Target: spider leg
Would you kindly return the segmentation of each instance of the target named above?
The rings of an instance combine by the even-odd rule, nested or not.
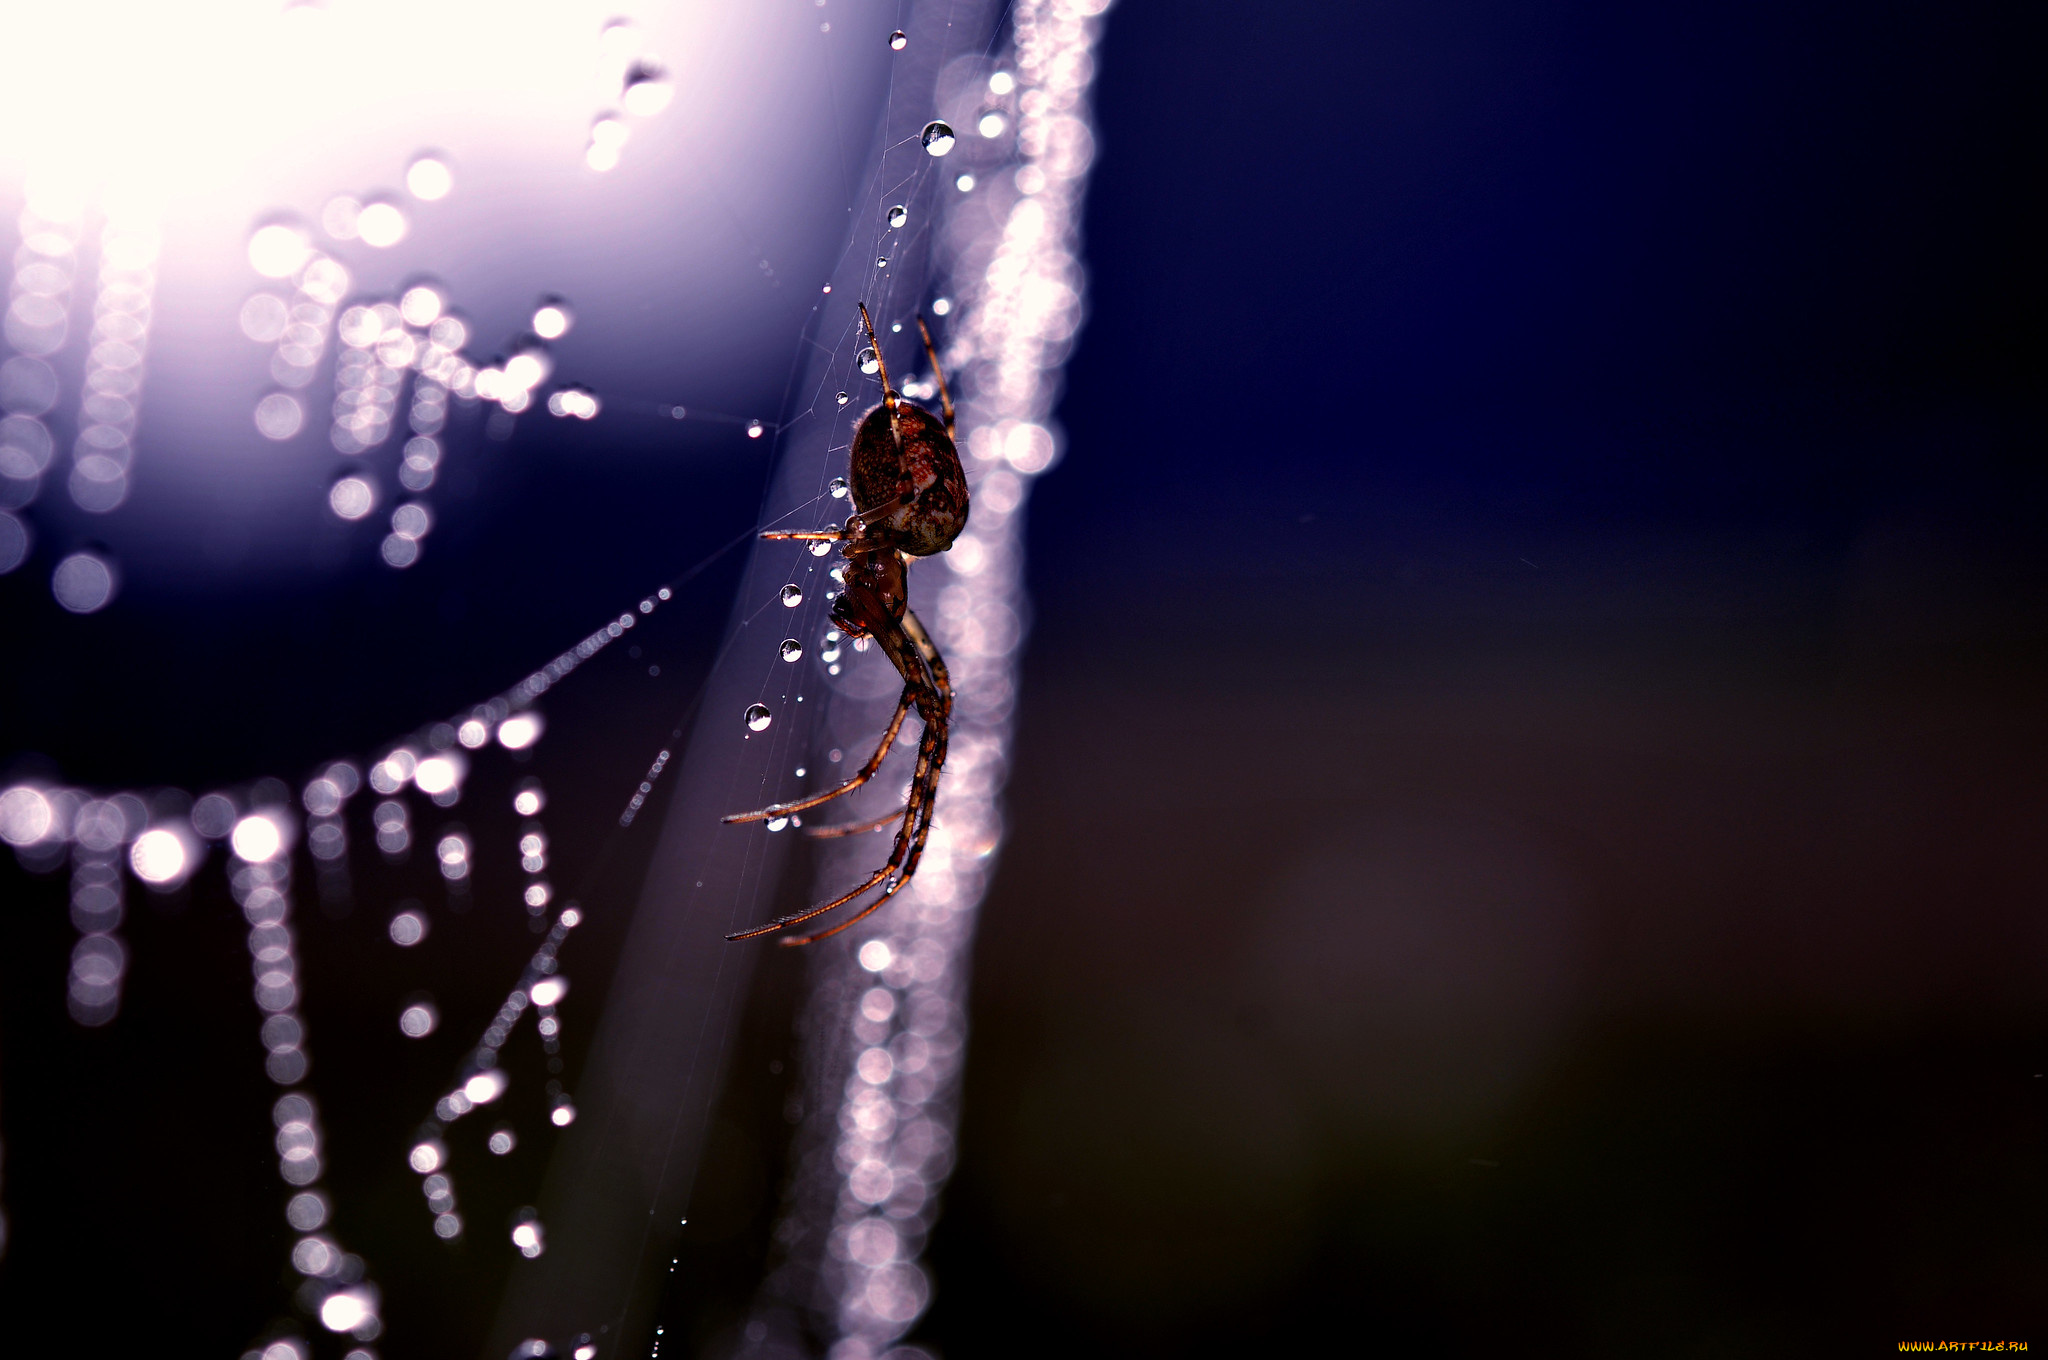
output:
[[[806,936],[786,938],[782,943],[799,946],[835,934],[872,913],[909,882],[929,836],[938,776],[948,746],[951,689],[937,652],[920,623],[906,609],[902,623],[874,634],[906,681],[905,700],[915,702],[924,726],[910,793],[888,862],[853,890],[829,902],[726,937],[732,940],[751,938],[796,925],[837,909],[895,876],[876,900],[847,920],[827,930]]]
[[[847,536],[842,528],[837,529],[810,531],[764,531],[759,537],[764,540],[841,541]]]
[[[865,304],[862,302],[858,304],[869,345],[876,357],[879,373],[884,391],[884,400],[892,414],[892,420],[898,405],[898,395],[891,385],[881,347]]]
[[[833,800],[859,788],[874,776],[893,744],[914,700],[913,691],[907,686],[894,715],[873,755],[855,774],[835,789],[806,799],[772,805],[755,811],[724,816],[721,821],[728,824],[755,821],[807,810]]]
[[[864,822],[818,826],[807,826],[802,829],[807,837],[819,839],[840,838],[879,830],[904,816],[908,810],[908,803],[884,815]]]
[[[939,391],[946,431],[949,439],[955,439],[955,413],[932,338],[921,314],[917,322]]]

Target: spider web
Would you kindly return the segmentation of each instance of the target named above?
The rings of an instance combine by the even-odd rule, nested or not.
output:
[[[818,786],[878,734],[897,685],[878,655],[833,645],[828,618],[832,562],[785,543],[753,549],[717,655],[695,653],[670,620],[733,563],[751,530],[620,609],[581,641],[492,697],[295,779],[230,782],[197,803],[171,789],[80,788],[51,771],[11,783],[0,821],[42,896],[64,895],[75,936],[64,1001],[81,1027],[118,1033],[124,1004],[166,1014],[160,972],[221,970],[223,917],[253,960],[257,1007],[209,1007],[215,1030],[259,1028],[271,1092],[255,1115],[245,1088],[212,1115],[241,1153],[258,1134],[275,1175],[241,1316],[257,1355],[419,1353],[491,1331],[494,1354],[533,1343],[642,1354],[665,1253],[681,1223],[735,1009],[757,954],[714,937],[772,913],[788,833],[718,826],[718,815]],[[951,660],[961,698],[937,832],[917,883],[867,926],[814,950],[803,1158],[786,1194],[780,1263],[745,1334],[749,1343],[874,1354],[905,1332],[930,1294],[916,1259],[950,1158],[950,1099],[962,1049],[963,945],[1000,830],[997,810],[1021,617],[1017,525],[1029,478],[1053,461],[1050,380],[1080,317],[1070,238],[1088,153],[1084,112],[1095,5],[1022,5],[999,36],[992,7],[956,4],[891,15],[886,7],[820,6],[804,23],[907,37],[859,94],[836,88],[847,68],[818,61],[853,230],[801,328],[780,421],[647,396],[646,354],[585,356],[598,381],[565,382],[571,352],[515,338],[502,353],[433,344],[432,325],[402,314],[411,275],[359,265],[343,285],[317,266],[355,262],[312,232],[283,304],[329,309],[316,372],[337,374],[329,411],[314,386],[279,385],[345,457],[353,435],[433,522],[461,514],[434,504],[410,446],[342,422],[344,395],[369,392],[351,411],[411,405],[412,435],[445,445],[425,471],[445,473],[549,410],[773,442],[778,465],[755,524],[813,528],[844,516],[833,490],[854,416],[878,397],[852,303],[869,301],[899,385],[929,399],[912,317],[937,311],[976,499],[975,521],[951,557],[913,570],[913,601]],[[620,778],[618,736],[645,744],[649,702],[616,700],[636,673],[624,650],[703,678],[633,780]],[[834,892],[877,851],[845,842],[821,857],[816,890]],[[436,295],[484,334],[485,293],[435,276]],[[563,983],[584,937],[592,958],[620,960],[608,984]],[[145,833],[187,861],[166,883],[145,883]],[[349,307],[400,311],[362,345],[346,334]],[[937,117],[954,125],[954,155],[930,155],[923,128]],[[872,800],[840,817],[868,816],[901,786],[893,760]],[[322,1037],[375,1025],[387,1041],[322,1046]],[[505,385],[522,353],[543,370],[530,388]],[[356,387],[339,381],[354,351],[378,374]],[[12,1274],[39,1252],[33,1232],[16,1231]],[[142,425],[136,485],[163,447]],[[421,404],[455,408],[445,428],[422,429]],[[147,1111],[133,1098],[99,1111],[113,1125]],[[394,515],[387,535],[434,553],[434,534],[408,535]],[[17,1138],[9,1187],[37,1173]],[[621,156],[659,145],[652,114]],[[83,210],[71,241],[77,258],[99,218]],[[571,294],[586,332],[602,312]],[[183,915],[136,911],[159,894]],[[688,39],[648,23],[656,47]]]

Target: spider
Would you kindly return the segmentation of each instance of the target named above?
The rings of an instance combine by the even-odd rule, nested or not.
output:
[[[798,814],[850,793],[875,776],[913,706],[924,726],[905,807],[870,822],[808,829],[814,836],[835,837],[879,829],[901,818],[888,861],[859,885],[833,900],[730,935],[732,941],[780,931],[836,910],[880,885],[883,891],[857,913],[827,929],[781,939],[782,945],[799,946],[837,934],[880,908],[913,878],[930,831],[938,778],[946,758],[952,691],[946,665],[922,624],[908,608],[906,566],[912,560],[948,550],[967,523],[968,489],[954,442],[954,411],[929,331],[920,316],[917,322],[939,391],[944,420],[894,391],[868,311],[861,302],[862,323],[880,369],[884,400],[861,417],[849,453],[854,511],[840,530],[762,533],[764,539],[839,542],[846,561],[844,592],[834,602],[831,618],[841,633],[853,639],[874,638],[905,681],[901,698],[875,752],[853,776],[827,793],[722,818],[730,824]]]

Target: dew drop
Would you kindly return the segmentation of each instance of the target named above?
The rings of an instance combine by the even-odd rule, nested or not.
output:
[[[779,832],[785,829],[789,824],[789,817],[776,817],[768,820],[765,825],[768,832]]]
[[[880,363],[879,358],[875,349],[871,347],[866,347],[861,350],[857,358],[859,369],[865,374],[873,374],[879,371]]]
[[[942,316],[948,315],[951,311],[953,306],[951,299],[943,296],[935,299],[932,304],[932,310],[935,315]]]
[[[893,229],[903,227],[907,221],[907,210],[905,206],[900,204],[889,208],[886,219],[888,226]]]
[[[745,726],[751,731],[758,732],[768,728],[773,720],[770,711],[764,704],[757,703],[748,707],[744,715]]]
[[[881,256],[877,258],[876,264],[877,268],[887,268],[889,261],[887,256]]]
[[[803,599],[803,593],[801,587],[792,583],[782,587],[779,598],[786,608],[795,608],[801,604]]]
[[[846,391],[840,391],[836,397],[836,403],[841,406],[848,404],[850,397]]]
[[[942,120],[934,120],[926,125],[921,134],[921,143],[928,154],[937,157],[943,157],[953,149],[956,139],[954,131],[951,126]]]
[[[785,639],[780,645],[779,653],[783,661],[793,663],[801,659],[803,652],[802,644],[797,639]]]
[[[906,33],[901,30],[896,30],[889,35],[888,44],[891,50],[902,51],[907,45],[908,39]]]
[[[834,477],[827,486],[832,498],[844,498],[848,493],[848,484],[846,479],[842,477]]]
[[[760,421],[756,420],[749,422],[746,428],[746,433],[749,438],[757,439],[762,436],[764,428]]]

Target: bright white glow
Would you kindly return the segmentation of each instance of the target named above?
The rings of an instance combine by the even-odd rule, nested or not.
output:
[[[537,351],[527,350],[514,355],[504,366],[502,380],[521,392],[529,392],[547,376],[551,366],[544,355]]]
[[[183,841],[173,832],[162,828],[142,833],[130,847],[130,864],[137,877],[148,883],[159,885],[174,883],[183,875],[187,864],[187,853]]]
[[[510,717],[499,725],[497,735],[499,742],[507,748],[516,750],[530,747],[541,735],[542,723],[537,714],[526,713]]]
[[[989,76],[988,87],[991,93],[1000,96],[1010,94],[1015,87],[1015,80],[1012,74],[1006,71],[999,71]]]
[[[376,202],[365,205],[358,219],[357,226],[359,236],[365,244],[379,248],[388,248],[403,240],[408,233],[409,223],[401,210],[395,205],[388,202]]]
[[[230,840],[233,851],[242,860],[252,863],[265,862],[277,856],[283,847],[282,830],[271,817],[261,814],[252,814],[239,820],[234,827]]]
[[[527,1220],[516,1224],[511,1231],[511,1239],[526,1257],[531,1258],[539,1256],[544,1249],[541,1227],[537,1221]]]
[[[461,771],[454,757],[447,755],[437,755],[420,761],[413,777],[418,788],[429,795],[441,794],[455,788],[461,776]]]
[[[331,1294],[320,1304],[320,1320],[330,1331],[339,1332],[353,1331],[374,1317],[367,1294],[357,1290],[342,1290]]]
[[[430,326],[440,318],[445,301],[437,291],[423,284],[407,290],[402,297],[399,306],[401,316],[406,323],[414,327],[425,328]]]
[[[1007,119],[999,112],[991,111],[983,115],[978,122],[978,131],[983,138],[994,138],[1000,136],[1007,127]]]
[[[507,1079],[502,1071],[493,1069],[473,1075],[465,1082],[462,1092],[474,1105],[486,1104],[496,1099],[506,1089]]]
[[[557,1004],[566,993],[568,986],[568,979],[558,976],[551,976],[538,981],[529,990],[530,999],[537,1006],[551,1006]]]
[[[534,333],[544,339],[556,339],[568,332],[572,320],[564,308],[555,304],[548,304],[537,309],[532,318],[532,326]]]
[[[367,515],[374,506],[375,500],[374,488],[366,479],[355,477],[347,477],[336,482],[329,492],[330,507],[336,515],[346,520],[358,520]]]
[[[407,170],[406,181],[408,191],[415,197],[424,201],[437,201],[447,196],[454,186],[452,172],[446,163],[434,156],[422,156],[414,161]]]
[[[0,794],[0,838],[15,846],[35,844],[50,832],[54,822],[54,811],[49,801],[39,790],[26,786],[15,786]]]
[[[561,925],[567,928],[573,928],[580,924],[582,918],[580,911],[573,907],[564,910],[558,919]]]
[[[565,1127],[572,1123],[576,1117],[576,1108],[571,1104],[564,1102],[556,1106],[551,1113],[551,1122],[559,1127]]]
[[[258,274],[268,278],[285,278],[297,273],[311,255],[310,244],[301,229],[281,224],[271,224],[258,229],[251,237],[248,249],[251,264]]]
[[[880,972],[887,968],[893,959],[893,953],[888,944],[880,940],[870,940],[861,946],[857,957],[861,966],[869,972]]]
[[[483,722],[471,718],[461,724],[457,732],[458,739],[464,747],[473,749],[483,746],[489,737],[489,729]]]
[[[416,1173],[424,1175],[434,1172],[442,1165],[445,1159],[445,1146],[434,1140],[423,1140],[412,1148],[408,1157],[408,1163]]]

